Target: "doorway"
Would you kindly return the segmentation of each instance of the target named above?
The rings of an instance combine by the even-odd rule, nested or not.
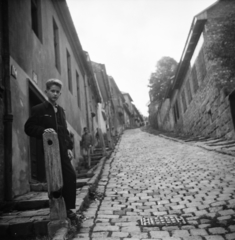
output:
[[[31,180],[33,181],[42,182],[46,182],[46,177],[45,164],[43,147],[43,143],[41,139],[37,139],[32,137],[30,137],[30,155],[31,175]],[[29,81],[29,114],[31,117],[32,113],[32,107],[41,103],[45,101],[44,97],[38,91]]]
[[[234,127],[235,129],[235,89],[229,96],[230,103],[230,107],[231,111],[232,119]]]

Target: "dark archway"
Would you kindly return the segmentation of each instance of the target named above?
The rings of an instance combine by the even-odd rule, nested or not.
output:
[[[230,106],[232,118],[233,124],[235,129],[235,89],[229,96]]]

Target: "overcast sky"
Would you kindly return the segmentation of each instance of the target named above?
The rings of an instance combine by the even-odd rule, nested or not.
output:
[[[129,93],[139,111],[147,117],[148,111],[147,105],[149,101],[148,88],[148,82],[151,72],[154,72],[156,63],[162,56],[169,56],[179,62],[193,18],[196,15],[215,2],[217,0],[66,0],[75,25],[83,49],[89,53],[91,60],[106,65],[107,74],[114,78],[120,90]]]

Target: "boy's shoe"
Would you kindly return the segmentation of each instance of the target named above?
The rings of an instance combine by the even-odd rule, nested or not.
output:
[[[67,218],[68,218],[72,221],[76,220],[77,218],[76,212],[75,214],[72,210],[67,210]]]

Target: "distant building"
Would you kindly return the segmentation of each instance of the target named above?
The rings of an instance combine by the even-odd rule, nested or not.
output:
[[[139,111],[133,103],[134,115],[134,119],[136,127],[141,127],[144,123],[144,118],[143,117]]]
[[[115,135],[116,133],[118,134],[122,133],[125,128],[124,109],[124,100],[123,96],[116,83],[113,77],[109,76],[109,82],[111,93],[111,99],[113,103],[114,109],[114,113],[113,126],[115,130]]]
[[[123,92],[122,93],[124,100],[124,106],[125,112],[124,116],[125,120],[125,124],[127,128],[135,128],[140,126],[144,121],[142,116],[133,103],[133,99],[131,97],[129,93]]]
[[[102,98],[98,83],[92,66],[92,62],[89,56],[88,52],[84,51],[87,60],[88,66],[87,72],[89,72],[88,78],[87,97],[88,101],[86,107],[87,105],[87,111],[90,116],[86,118],[90,120],[87,124],[87,126],[91,133],[95,141],[95,136],[97,128],[101,128],[102,129],[100,121],[103,121],[99,118],[100,110],[100,104],[102,104]]]

